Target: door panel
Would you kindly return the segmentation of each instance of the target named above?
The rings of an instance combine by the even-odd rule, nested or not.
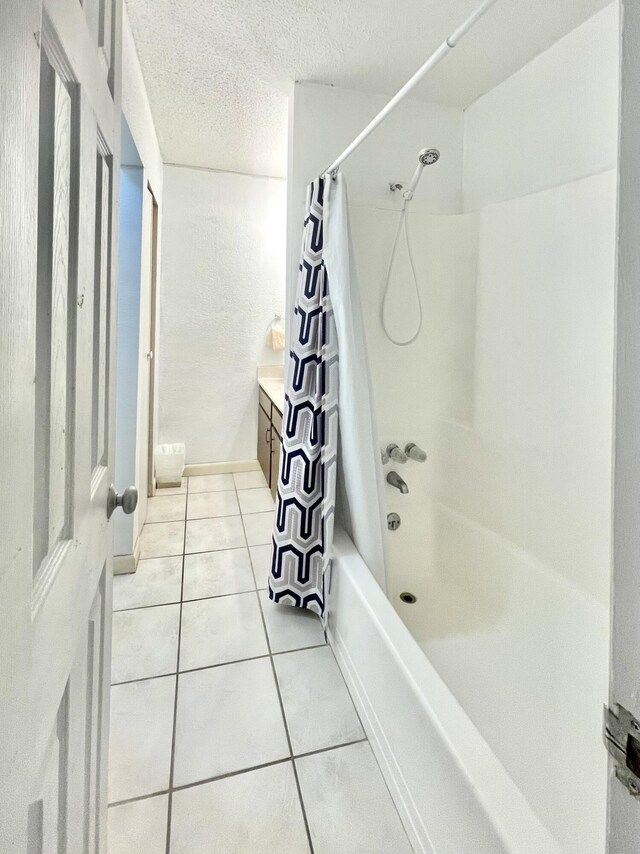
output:
[[[108,385],[107,369],[109,361],[109,340],[110,290],[109,286],[110,226],[109,212],[111,208],[110,195],[111,174],[110,165],[111,158],[99,139],[96,157],[96,189],[94,282],[93,297],[93,376],[92,399],[92,469],[106,464],[108,450],[107,445],[108,430],[106,401]]]
[[[102,53],[107,70],[111,67],[112,38],[113,10],[113,0],[100,0],[99,5],[98,46]]]
[[[113,5],[112,0],[82,0],[81,5],[84,11],[85,19],[91,35],[92,40],[98,48],[105,68],[107,72],[111,64]]]
[[[97,3],[98,18],[76,0],[11,0],[0,5],[0,92],[3,129],[0,162],[0,263],[3,284],[0,336],[1,465],[6,481],[0,514],[0,540],[3,544],[0,572],[0,677],[3,687],[0,721],[4,744],[0,774],[0,851],[52,854],[83,854],[106,851],[106,789],[111,595],[111,526],[106,517],[107,493],[113,470],[113,369],[115,243],[112,214],[117,203],[120,123],[119,76],[121,2],[110,4],[109,56],[113,58],[108,76],[99,44],[100,17],[107,5]]]
[[[38,276],[36,314],[35,452],[34,555],[34,575],[41,571],[45,560],[68,534],[70,495],[68,448],[70,429],[68,418],[71,407],[71,375],[67,361],[75,334],[73,312],[69,311],[70,288],[73,284],[69,269],[72,178],[71,167],[72,138],[77,131],[72,122],[72,83],[61,76],[61,70],[54,67],[45,44],[41,50],[40,71],[40,146],[38,184]]]

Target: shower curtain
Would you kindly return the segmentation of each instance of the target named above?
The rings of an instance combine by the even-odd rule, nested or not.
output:
[[[366,346],[352,256],[345,179],[340,175],[328,181],[321,177],[308,188],[302,250],[285,382],[285,405],[269,587],[271,600],[313,610],[325,618],[330,581],[334,523],[337,518],[347,531],[380,584],[385,588],[383,541],[382,473],[374,418]]]

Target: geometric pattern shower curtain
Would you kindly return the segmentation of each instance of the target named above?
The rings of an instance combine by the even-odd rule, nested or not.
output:
[[[328,278],[323,260],[323,199],[326,181],[320,177],[308,189],[301,258],[299,267],[292,339],[287,366],[282,444],[273,537],[269,595],[272,600],[312,610],[324,617],[330,578],[334,522],[338,440],[338,355],[335,324],[331,304]]]

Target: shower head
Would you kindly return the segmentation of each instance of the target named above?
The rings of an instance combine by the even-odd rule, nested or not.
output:
[[[425,149],[421,150],[418,156],[419,162],[424,166],[435,164],[439,160],[440,156],[440,152],[437,149],[433,148],[431,149]]]
[[[440,157],[440,153],[436,148],[426,149],[419,151],[418,159],[418,163],[408,189],[403,191],[403,196],[406,202],[412,199],[424,167],[436,163]]]

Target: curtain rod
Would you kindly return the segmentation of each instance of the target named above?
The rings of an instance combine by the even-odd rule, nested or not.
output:
[[[453,50],[462,38],[497,0],[485,0],[438,48],[352,142],[332,164],[326,169],[324,174],[335,175],[339,167],[386,118],[436,64]]]

